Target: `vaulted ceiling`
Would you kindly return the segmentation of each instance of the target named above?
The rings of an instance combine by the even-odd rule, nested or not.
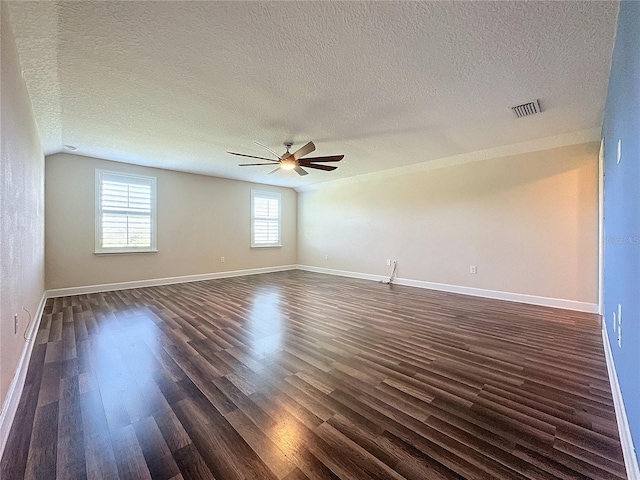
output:
[[[10,18],[45,153],[65,151],[64,145],[75,145],[79,154],[131,163],[293,187],[334,180],[480,150],[597,128],[601,126],[619,2],[566,1],[450,2],[300,2],[86,1],[78,2],[39,2],[9,1]],[[268,156],[268,152],[252,142],[259,141],[280,152],[286,140],[298,145],[314,140],[317,155],[346,154],[335,172],[313,171],[305,177],[285,171],[269,175],[270,167],[237,167],[239,158],[225,153],[229,150]],[[509,107],[539,98],[544,112],[516,120]]]

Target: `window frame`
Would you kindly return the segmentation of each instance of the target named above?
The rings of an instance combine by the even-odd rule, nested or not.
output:
[[[116,254],[157,253],[157,177],[141,175],[103,169],[95,169],[95,240],[94,251],[95,255]],[[127,247],[102,247],[102,219],[103,213],[101,199],[103,179],[106,175],[111,176],[148,181],[151,187],[150,218],[150,245],[143,247],[125,246]]]
[[[281,194],[277,192],[272,192],[251,189],[251,248],[282,248],[282,198]],[[278,203],[278,215],[277,219],[278,231],[278,238],[277,242],[267,243],[255,243],[255,221],[262,218],[255,216],[255,198],[263,198],[276,199]],[[270,221],[274,219],[266,219]]]

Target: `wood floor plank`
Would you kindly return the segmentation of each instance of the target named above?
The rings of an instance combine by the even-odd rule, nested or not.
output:
[[[600,319],[596,315],[297,271],[284,272],[47,299],[20,402],[0,466],[1,479],[99,479],[234,480],[406,479],[411,480],[626,479],[600,331]]]
[[[137,479],[144,480],[151,480],[152,478],[133,426],[128,425],[111,432],[111,443],[113,447],[114,454],[120,479],[125,480],[133,480]]]
[[[56,477],[80,479],[86,478],[86,469],[85,452],[83,440],[82,415],[80,403],[80,395],[78,378],[74,376],[61,379],[60,386],[60,395],[58,419]]]
[[[206,464],[204,460],[194,445],[191,443],[173,452],[174,458],[184,480],[216,480],[216,478]],[[174,479],[179,477],[177,475]]]
[[[256,453],[274,475],[279,479],[286,478],[296,467],[272,441],[240,410],[236,409],[228,414],[226,418],[234,428],[242,437],[245,441]]]
[[[57,438],[58,420],[58,402],[54,402],[38,407],[36,411],[31,438],[31,442],[26,467],[25,478],[29,479],[52,478],[56,476]]]
[[[169,479],[174,477],[180,473],[179,469],[165,440],[153,417],[148,417],[139,421],[134,424],[135,433],[142,450],[149,471],[153,479]]]

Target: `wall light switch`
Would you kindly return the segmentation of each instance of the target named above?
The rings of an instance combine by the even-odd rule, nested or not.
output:
[[[621,316],[622,318],[621,311],[621,304],[618,304],[618,311],[617,318],[618,324],[617,322],[618,328],[618,333],[617,342],[619,347],[621,347]]]
[[[470,266],[469,272],[471,273],[469,274],[477,274],[477,266]]]
[[[619,347],[621,348],[621,327],[619,327],[618,332],[617,342]]]

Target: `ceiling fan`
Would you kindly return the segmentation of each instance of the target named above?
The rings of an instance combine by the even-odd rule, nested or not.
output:
[[[344,157],[344,155],[326,156],[320,157],[300,158],[316,150],[313,142],[309,142],[291,154],[289,150],[294,144],[291,142],[285,142],[286,151],[283,155],[279,155],[269,147],[258,142],[254,142],[258,145],[266,149],[271,153],[276,156],[277,161],[269,158],[232,152],[226,152],[234,155],[264,160],[273,163],[261,163],[239,164],[239,166],[278,165],[270,174],[274,173],[279,170],[293,170],[301,176],[309,173],[301,167],[330,171],[335,170],[337,166],[323,165],[315,163],[317,162],[340,162]]]

